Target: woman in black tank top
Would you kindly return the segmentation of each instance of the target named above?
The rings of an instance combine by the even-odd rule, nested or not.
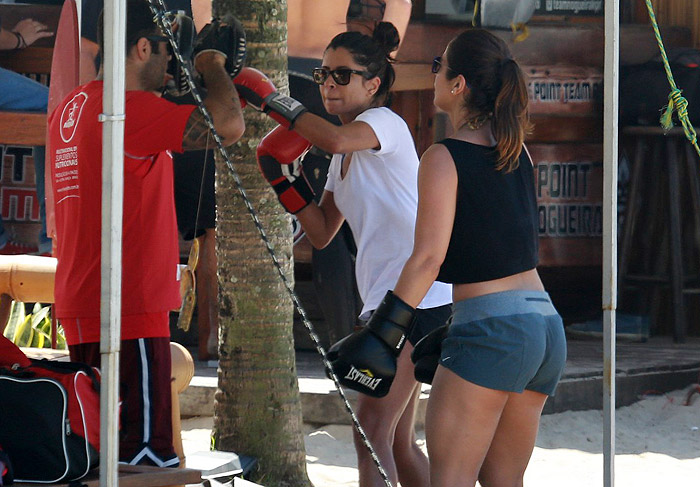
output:
[[[451,137],[431,146],[423,155],[419,174],[419,201],[414,248],[393,293],[414,308],[435,279],[453,284],[453,319],[438,350],[427,351],[441,356],[434,377],[426,420],[426,434],[431,472],[431,486],[475,485],[478,479],[483,486],[520,485],[534,446],[540,415],[548,395],[553,393],[564,366],[566,351],[563,325],[537,275],[537,217],[532,163],[523,144],[529,126],[527,88],[524,74],[502,40],[485,30],[473,28],[458,35],[433,63],[435,105],[447,113],[456,131]]]

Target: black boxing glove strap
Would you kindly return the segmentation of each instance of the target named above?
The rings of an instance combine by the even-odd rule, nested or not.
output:
[[[406,336],[410,333],[415,323],[415,309],[410,306],[395,295],[392,291],[388,291],[384,298],[369,320],[367,324],[368,329],[370,330],[387,344],[398,355],[404,345]]]
[[[392,349],[395,355],[399,354],[404,345],[408,330],[389,321],[379,319],[373,322],[371,326],[368,325],[370,331]]]
[[[390,290],[386,294],[382,301],[373,314],[368,325],[372,322],[372,318],[379,317],[392,322],[407,329],[411,325],[415,315],[415,309],[406,303],[398,297]]]

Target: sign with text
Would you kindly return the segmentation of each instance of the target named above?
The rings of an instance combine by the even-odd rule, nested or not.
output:
[[[531,114],[580,115],[588,115],[602,112],[603,87],[603,74],[601,70],[594,68],[582,68],[571,66],[528,66],[522,67],[528,78],[528,91]]]
[[[21,243],[35,245],[37,235],[40,227],[39,206],[36,194],[33,155],[32,147],[13,145],[0,145],[0,214],[3,225],[10,235],[11,239]]]
[[[604,0],[536,0],[536,6],[535,15],[557,15],[602,16],[604,13]]]
[[[540,238],[540,265],[600,265],[599,260],[603,222],[602,182],[603,178],[602,145],[598,144],[533,144],[528,147],[535,164],[535,182],[538,211],[538,231]]]

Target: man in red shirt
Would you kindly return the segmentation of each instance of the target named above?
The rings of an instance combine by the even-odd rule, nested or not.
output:
[[[177,229],[173,197],[173,173],[171,152],[206,148],[208,128],[200,112],[192,105],[176,105],[159,97],[165,81],[169,56],[167,40],[156,24],[145,0],[127,0],[125,129],[124,138],[124,177],[120,386],[121,400],[120,462],[178,466],[172,441],[170,383],[169,312],[180,305],[179,287],[176,276],[179,257]],[[52,113],[49,120],[50,153],[49,157],[55,202],[58,262],[55,285],[55,311],[65,330],[72,360],[99,366],[102,151],[102,124],[97,120],[102,108],[103,83],[100,75],[96,80],[77,88]],[[230,145],[243,135],[244,125],[238,95],[224,67],[225,56],[214,50],[204,50],[195,57],[195,68],[202,76],[208,89],[205,104],[225,145]]]

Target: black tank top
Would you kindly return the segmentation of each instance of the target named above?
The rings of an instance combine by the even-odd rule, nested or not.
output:
[[[538,262],[537,210],[533,167],[525,149],[520,154],[518,168],[509,173],[495,170],[496,156],[495,148],[482,146],[454,139],[445,139],[439,142],[447,147],[455,163],[458,176],[456,211],[453,230],[445,259],[436,280],[452,284],[481,282],[505,277],[535,268]]]

